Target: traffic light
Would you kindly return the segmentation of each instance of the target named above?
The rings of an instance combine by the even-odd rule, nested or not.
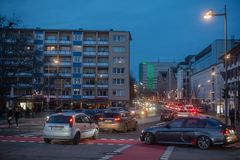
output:
[[[222,89],[222,93],[221,94],[223,99],[225,99],[225,97],[228,98],[230,98],[230,96],[228,92],[228,89]]]

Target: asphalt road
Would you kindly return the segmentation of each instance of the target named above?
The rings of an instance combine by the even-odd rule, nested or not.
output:
[[[14,127],[10,129],[3,125],[0,126],[0,160],[17,160],[21,159],[28,160],[36,160],[34,159],[49,160],[55,159],[62,160],[76,160],[74,159],[83,160],[107,160],[105,159],[119,160],[190,160],[240,160],[240,147],[239,143],[228,147],[214,147],[207,151],[203,151],[193,146],[189,146],[173,145],[175,146],[158,144],[152,145],[146,145],[139,141],[139,136],[142,129],[159,123],[158,117],[152,117],[140,120],[139,129],[136,131],[130,131],[126,133],[106,132],[101,132],[98,140],[84,140],[78,145],[73,145],[68,142],[62,142],[54,141],[53,144],[44,144],[42,137],[42,130],[44,119],[35,121],[31,120],[21,123],[19,128]]]

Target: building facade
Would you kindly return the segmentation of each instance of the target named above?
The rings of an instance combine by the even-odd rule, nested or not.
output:
[[[103,31],[93,30],[85,30],[81,29],[77,30],[42,29],[39,28],[35,29],[14,29],[13,31],[17,37],[23,33],[27,33],[29,41],[33,49],[40,53],[40,57],[42,64],[39,68],[40,73],[38,79],[33,79],[33,75],[29,75],[30,77],[29,84],[38,83],[41,88],[37,92],[33,92],[33,87],[28,91],[23,87],[21,92],[13,87],[13,94],[23,97],[19,102],[22,105],[26,105],[26,101],[24,101],[24,97],[28,97],[35,98],[39,101],[42,106],[54,107],[58,106],[75,107],[88,107],[93,108],[97,107],[116,106],[122,106],[129,102],[130,66],[130,44],[131,36],[129,32],[125,31],[121,31],[107,30]],[[19,73],[23,78],[28,75],[25,73]]]
[[[141,84],[142,84],[144,89],[150,91],[156,91],[158,90],[159,74],[162,73],[168,73],[169,69],[172,67],[176,67],[176,63],[174,62],[141,62],[139,65],[139,80]]]

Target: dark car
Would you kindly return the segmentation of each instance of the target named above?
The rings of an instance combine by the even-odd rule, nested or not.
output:
[[[234,130],[221,122],[213,118],[197,116],[198,117],[185,117],[176,119],[168,123],[157,126],[150,127],[143,130],[140,137],[141,141],[147,144],[159,143],[182,144],[189,144],[198,146],[200,149],[204,150],[208,149],[212,145],[224,145],[237,142],[238,140],[237,136]]]
[[[170,121],[176,118],[177,117],[177,113],[175,111],[164,109],[166,110],[161,110],[160,113],[160,121]]]

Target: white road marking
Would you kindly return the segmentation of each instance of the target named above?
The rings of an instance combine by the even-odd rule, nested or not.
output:
[[[170,156],[174,149],[174,147],[172,146],[168,146],[170,147],[167,147],[166,151],[164,153],[160,158],[160,160],[168,160]]]
[[[130,145],[126,145],[114,151],[115,153],[119,153],[128,148],[132,146]]]

